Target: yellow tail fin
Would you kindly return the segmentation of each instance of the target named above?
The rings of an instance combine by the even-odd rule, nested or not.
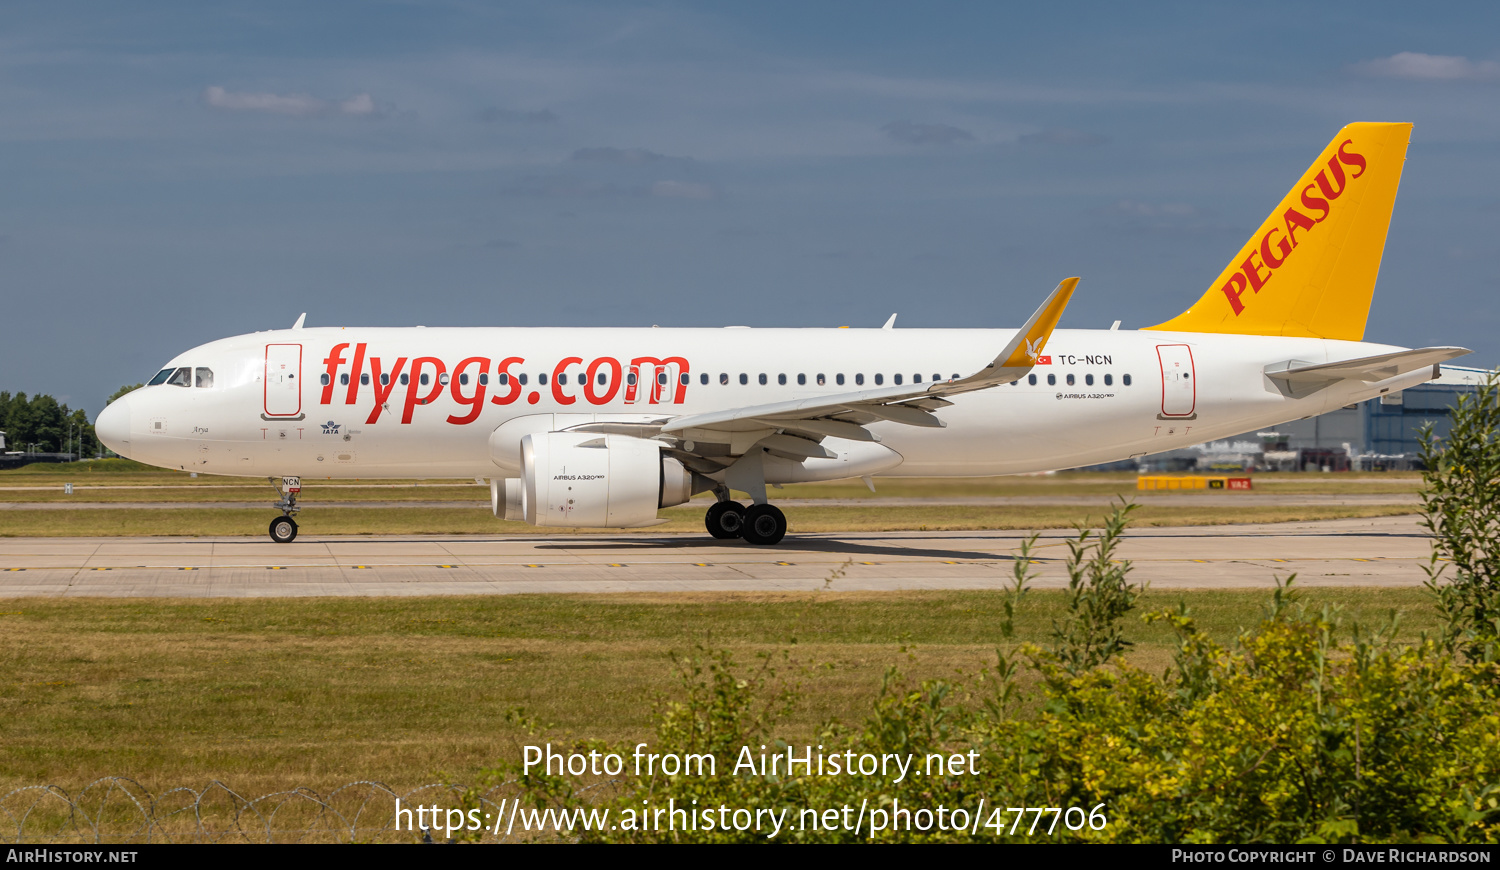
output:
[[[1354,123],[1343,128],[1194,306],[1173,319],[1147,329],[1193,332],[1317,337],[1358,341],[1362,339],[1412,127],[1409,123]]]

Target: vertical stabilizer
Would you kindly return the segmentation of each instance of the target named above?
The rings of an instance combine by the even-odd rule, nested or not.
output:
[[[1412,127],[1409,123],[1356,123],[1344,127],[1197,302],[1177,317],[1147,329],[1192,332],[1315,337],[1358,341],[1362,339]]]

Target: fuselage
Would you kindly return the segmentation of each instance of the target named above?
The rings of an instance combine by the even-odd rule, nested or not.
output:
[[[970,375],[984,366],[1016,333],[1010,329],[810,329],[311,328],[263,332],[215,341],[177,355],[163,369],[166,379],[118,399],[98,418],[98,434],[115,451],[148,464],[223,475],[326,478],[514,478],[519,436],[590,423],[652,423],[679,416]],[[1148,331],[1058,330],[1030,375],[1017,382],[961,395],[935,413],[945,428],[921,428],[888,421],[868,425],[882,449],[825,440],[848,459],[780,479],[768,468],[767,483],[876,474],[888,476],[984,476],[1069,468],[1168,450],[1301,418],[1431,379],[1430,369],[1375,383],[1347,382],[1294,399],[1263,374],[1267,366],[1290,361],[1315,364],[1400,350],[1386,345],[1310,338]]]

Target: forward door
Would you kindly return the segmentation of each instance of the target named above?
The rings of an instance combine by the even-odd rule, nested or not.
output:
[[[264,387],[264,412],[266,417],[286,418],[299,416],[301,412],[301,368],[302,346],[298,344],[267,344],[266,349]]]

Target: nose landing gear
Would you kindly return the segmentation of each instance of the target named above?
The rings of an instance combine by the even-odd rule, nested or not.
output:
[[[269,536],[274,543],[291,543],[297,537],[298,527],[292,516],[301,509],[297,506],[297,496],[300,492],[300,477],[283,477],[279,481],[275,478],[269,478],[272,485],[276,487],[280,500],[272,506],[282,511],[283,515],[272,520],[269,527]]]

